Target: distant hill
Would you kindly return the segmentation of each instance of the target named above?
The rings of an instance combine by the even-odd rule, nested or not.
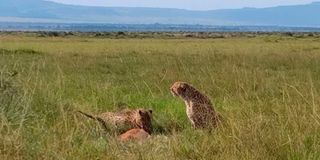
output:
[[[140,8],[118,7],[103,7],[81,6],[61,4],[53,2],[40,0],[0,0],[0,21],[18,21],[29,22],[57,22],[102,23],[142,24],[151,24],[155,23],[170,24],[191,24],[214,25],[267,25],[290,26],[307,26],[320,27],[320,2],[316,2],[304,5],[284,6],[265,8],[254,8],[232,9],[222,10],[200,11],[194,11],[179,9],[157,8]]]

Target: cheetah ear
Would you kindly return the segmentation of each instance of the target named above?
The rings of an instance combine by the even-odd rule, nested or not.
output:
[[[143,113],[140,109],[139,111],[139,114],[142,115],[143,115]]]
[[[153,111],[150,109],[149,112],[151,115]]]

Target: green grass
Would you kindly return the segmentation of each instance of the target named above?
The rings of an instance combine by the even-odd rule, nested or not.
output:
[[[273,36],[261,36],[253,38],[197,39],[100,39],[80,37],[56,38],[45,38],[26,36],[2,35],[0,39],[0,159],[203,159],[320,159],[320,38],[297,38]],[[133,108],[152,108],[154,112],[154,133],[152,138],[142,142],[120,143],[114,137],[106,135],[101,127],[94,122],[76,113],[77,109],[88,112],[100,112],[117,109],[119,103],[127,103]],[[185,113],[184,103],[170,94],[169,88],[172,83],[179,80],[189,82],[208,95],[224,118],[223,125],[212,133],[192,130]]]

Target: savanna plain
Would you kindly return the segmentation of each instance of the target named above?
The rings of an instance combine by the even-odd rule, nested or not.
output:
[[[0,159],[166,159],[320,159],[320,37],[295,37],[283,35],[264,35],[252,37],[200,38],[100,38],[87,36],[41,37],[31,34],[0,34]],[[116,137],[105,133],[99,124],[78,114],[78,110],[93,113],[118,110],[124,104],[128,104],[130,108],[144,108],[153,110],[153,135],[148,139],[143,141],[119,142]],[[187,81],[207,95],[223,118],[221,125],[212,132],[192,129],[185,112],[185,104],[179,99],[171,95],[169,88],[174,81]]]

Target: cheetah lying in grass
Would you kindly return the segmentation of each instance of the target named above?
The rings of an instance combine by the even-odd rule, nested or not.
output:
[[[89,114],[79,111],[82,114],[101,123],[104,127],[104,128],[109,129],[111,128],[116,129],[120,129],[125,128],[125,130],[136,128],[145,130],[147,133],[151,134],[152,130],[152,126],[151,122],[152,116],[152,110],[137,109],[133,110],[126,109],[118,112],[105,112],[100,114],[94,115]]]
[[[170,90],[173,95],[181,98],[185,102],[187,115],[192,124],[193,128],[211,128],[216,127],[219,121],[219,117],[217,113],[215,111],[212,104],[207,96],[206,96],[199,91],[197,89],[185,82],[176,82],[171,86]]]

